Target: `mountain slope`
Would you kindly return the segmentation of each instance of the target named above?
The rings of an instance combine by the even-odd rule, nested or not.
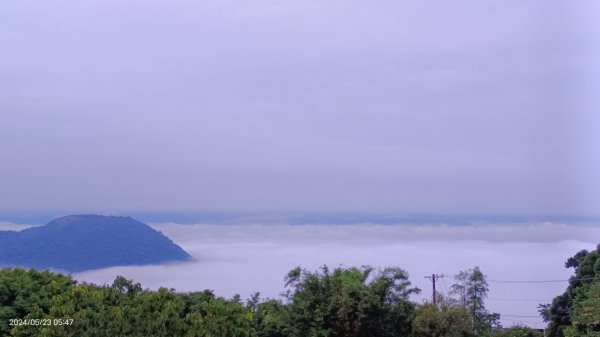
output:
[[[112,266],[156,264],[173,261],[184,261],[192,258],[186,252],[161,233],[138,221],[128,217],[105,216],[95,215],[73,215],[55,219],[44,226],[31,228],[18,232],[0,231],[0,266],[17,266],[32,267],[40,269],[48,268],[59,269],[75,272]]]

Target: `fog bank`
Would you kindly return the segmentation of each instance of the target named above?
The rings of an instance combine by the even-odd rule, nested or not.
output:
[[[229,297],[237,293],[246,299],[252,292],[259,291],[264,297],[277,297],[284,289],[283,276],[296,265],[313,271],[324,264],[332,267],[369,265],[379,268],[396,265],[408,270],[412,282],[424,291],[413,299],[419,303],[431,297],[431,283],[423,277],[435,273],[446,275],[436,287],[445,294],[453,282],[452,276],[462,270],[479,266],[488,277],[490,290],[487,306],[490,310],[506,315],[537,316],[537,304],[548,302],[563,291],[568,282],[536,283],[503,283],[495,281],[536,280],[566,280],[573,272],[563,267],[565,260],[582,249],[593,249],[600,238],[600,228],[543,223],[524,226],[504,226],[496,225],[476,226],[356,225],[201,225],[153,224],[154,228],[166,234],[194,257],[196,262],[154,266],[108,268],[74,274],[77,280],[99,283],[111,283],[115,276],[123,275],[153,289],[163,286],[181,291],[211,289],[221,296]],[[518,322],[541,327],[541,319],[536,317],[505,317],[501,321],[506,325]]]

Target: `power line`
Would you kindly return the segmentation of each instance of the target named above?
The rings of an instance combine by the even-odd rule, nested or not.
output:
[[[518,318],[514,318],[510,317],[512,318],[500,318],[500,320],[507,321],[515,321],[515,320],[527,322],[538,323],[543,323],[543,321],[524,320]]]
[[[580,280],[580,281],[587,280],[596,280],[599,278],[593,277],[588,277],[584,278],[574,278],[557,280],[487,280],[488,282],[499,283],[553,283],[566,282]]]
[[[572,277],[568,279],[554,279],[532,280],[499,280],[495,279],[485,280],[490,283],[522,284],[560,283],[565,282],[598,280],[600,280],[600,276],[598,277]],[[526,322],[525,320],[521,320],[518,318],[531,318],[543,320],[545,319],[540,315],[524,315],[504,314],[500,314],[500,320],[517,320]],[[488,300],[493,301],[522,302],[548,302],[553,301],[548,299],[526,299],[504,298],[488,298]],[[432,281],[434,296],[434,305],[435,303],[435,288],[436,278],[443,277],[443,275],[432,274],[432,276],[425,276]],[[569,315],[555,315],[557,314],[547,317],[550,319],[571,317]],[[442,281],[447,293],[448,290],[444,280]],[[539,324],[543,322],[534,322],[530,321],[528,322]]]
[[[448,296],[449,292],[448,289],[446,285],[445,280],[446,279],[442,278],[442,282],[446,293]]]
[[[533,318],[538,318],[542,319],[544,318],[540,315],[523,315],[505,314],[500,314],[500,317],[514,317]],[[551,319],[556,318],[561,318],[572,317],[569,315],[550,315],[550,317]]]
[[[499,301],[518,302],[549,302],[553,300],[549,299],[515,299],[495,298],[489,298],[486,300],[493,301]]]
[[[538,324],[542,324],[545,322],[535,321],[526,320],[511,318],[500,318],[500,320],[507,322],[516,323],[514,322],[523,323]]]
[[[570,280],[487,280],[488,282],[497,283],[554,283],[567,282]]]

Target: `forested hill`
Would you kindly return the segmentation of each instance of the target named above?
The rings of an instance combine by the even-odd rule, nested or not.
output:
[[[0,266],[15,266],[32,267],[40,269],[50,268],[76,272],[85,270],[124,265],[140,265],[155,264],[173,261],[183,261],[191,259],[190,255],[164,235],[145,224],[129,217],[90,215],[73,215],[55,219],[44,226],[31,228],[18,232],[0,231]]]

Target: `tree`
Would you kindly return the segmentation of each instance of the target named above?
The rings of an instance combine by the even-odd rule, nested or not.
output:
[[[268,299],[262,300],[257,292],[244,304],[238,294],[230,299],[215,296],[211,290],[189,293],[179,293],[172,289],[161,288],[157,291],[144,290],[140,284],[119,275],[111,285],[78,284],[71,277],[53,273],[19,269],[0,269],[0,336],[33,337],[91,337],[104,336],[127,337],[300,337],[309,336],[386,337],[409,336],[415,305],[409,301],[409,296],[419,290],[411,286],[406,272],[399,268],[387,268],[377,272],[371,267],[353,268],[337,268],[331,272],[326,266],[317,271],[311,272],[297,268],[289,272],[286,278],[288,293],[286,301]],[[69,318],[73,320],[73,325],[51,326],[39,326],[35,324],[11,325],[10,319],[48,320]]]
[[[600,244],[594,250],[590,252],[583,250],[579,252],[565,262],[565,268],[574,268],[574,275],[570,278],[568,286],[564,293],[554,298],[551,304],[543,304],[539,306],[539,310],[543,318],[548,324],[546,331],[547,337],[563,337],[570,333],[576,336],[599,336],[595,334],[598,327],[594,325],[594,320],[587,320],[591,317],[587,313],[593,312],[596,305],[596,284],[600,282]],[[573,321],[575,312],[577,315],[577,322]]]
[[[451,286],[450,290],[450,294],[456,297],[457,303],[465,307],[470,313],[473,319],[474,327],[475,331],[480,335],[484,335],[488,334],[494,329],[500,327],[499,321],[500,315],[496,313],[489,313],[485,306],[485,302],[489,288],[486,277],[477,266],[473,269],[459,272],[454,278],[456,283]]]
[[[474,337],[473,321],[471,315],[464,305],[449,304],[442,302],[439,308],[431,304],[420,305],[416,310],[413,323],[412,334],[413,337]]]
[[[600,282],[595,282],[585,293],[574,301],[571,318],[572,326],[567,328],[565,332],[566,335],[574,337],[600,337]]]
[[[273,300],[271,299],[258,304],[254,315],[255,321],[255,329],[258,337],[284,337],[289,336],[289,321],[290,323],[288,307],[284,305],[281,301]]]
[[[387,268],[376,274],[372,267],[350,268],[337,268],[332,272],[325,266],[315,273],[297,268],[289,272],[286,278],[286,287],[292,288],[288,291],[290,336],[295,337],[339,336],[358,337],[370,337],[405,336],[410,332],[411,316],[414,308],[408,299],[410,294],[420,292],[418,288],[410,287],[407,273],[399,268]]]
[[[70,276],[66,276],[45,271],[41,272],[33,269],[27,270],[20,268],[9,268],[5,269],[0,269],[0,336],[33,336],[41,331],[40,327],[28,325],[14,326],[9,325],[11,319],[43,319],[48,317],[55,303],[55,298],[60,297],[71,290],[75,282]]]
[[[543,337],[543,334],[539,331],[523,325],[516,325],[505,329],[500,329],[496,331],[493,335],[493,337]]]

